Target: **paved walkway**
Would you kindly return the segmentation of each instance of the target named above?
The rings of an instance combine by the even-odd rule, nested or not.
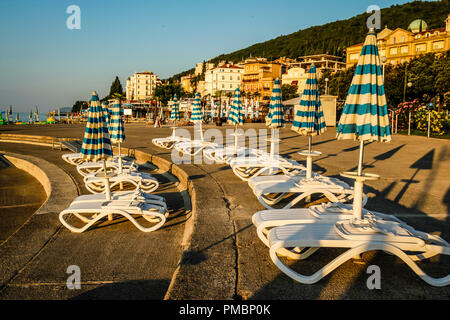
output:
[[[151,173],[160,181],[160,187],[155,193],[165,197],[169,205],[170,213],[167,223],[157,232],[143,233],[126,219],[115,219],[111,222],[106,221],[81,234],[73,233],[61,226],[56,213],[52,219],[60,225],[52,237],[46,240],[29,261],[18,269],[13,277],[2,282],[0,288],[0,299],[163,299],[179,261],[182,251],[180,243],[184,232],[184,223],[190,211],[185,211],[185,205],[190,205],[179,191],[176,181],[159,171],[149,169],[142,169]],[[0,149],[19,154],[31,154],[55,164],[71,176],[76,184],[80,194],[88,194],[82,180],[75,167],[68,164],[61,159],[61,155],[68,152],[53,150],[49,147],[12,143],[0,143]],[[79,266],[81,271],[81,290],[68,290],[66,284],[68,276],[67,268],[72,265]],[[2,264],[8,262],[2,258]],[[7,241],[3,246],[9,246]]]
[[[264,209],[251,192],[247,184],[238,179],[227,165],[189,165],[179,166],[187,172],[199,192],[194,204],[201,213],[197,218],[190,248],[184,255],[174,288],[170,292],[168,297],[176,299],[381,299],[449,299],[450,288],[437,288],[431,287],[418,278],[408,267],[396,258],[379,252],[364,253],[362,261],[349,261],[315,285],[303,285],[296,283],[279,271],[271,262],[267,248],[260,242],[251,223],[251,216],[256,212]],[[367,208],[395,215],[420,230],[442,235],[444,239],[450,240],[449,208],[450,204],[450,144],[448,140],[431,139],[396,135],[390,144],[372,143],[367,145],[364,159],[365,171],[381,175],[381,180],[366,183],[365,191],[369,198]],[[338,142],[335,138],[335,129],[329,127],[325,135],[313,138],[313,149],[324,153],[314,161],[314,170],[327,176],[339,176],[339,172],[355,170],[358,158],[358,143],[346,140]],[[170,128],[159,128],[129,123],[126,127],[127,139],[123,146],[158,155],[166,159],[171,160],[170,151],[159,149],[150,142],[153,137],[163,137],[171,134]],[[82,138],[84,126],[80,125],[66,126],[47,126],[38,130],[31,128],[13,128],[9,133],[17,133]],[[301,161],[305,161],[297,152],[306,148],[308,140],[287,129],[281,129],[280,154]],[[306,261],[295,262],[295,267],[306,273],[312,272],[335,257],[341,250],[322,250]],[[441,257],[421,264],[426,271],[435,276],[441,276],[449,273],[450,257]],[[372,264],[379,265],[382,273],[382,290],[367,290],[367,267]],[[266,129],[263,125],[251,125],[256,129]],[[233,127],[226,126],[218,129],[222,131]]]

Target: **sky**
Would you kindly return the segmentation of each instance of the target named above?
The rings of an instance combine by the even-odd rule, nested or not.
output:
[[[125,90],[126,77],[140,71],[152,71],[162,79],[194,67],[196,63],[258,43],[314,26],[349,18],[365,12],[368,6],[377,5],[382,8],[411,1],[365,0],[276,0],[127,0],[0,0],[0,110],[5,110],[12,104],[14,112],[27,112],[37,106],[42,113],[59,107],[71,107],[76,100],[88,100],[92,91],[97,91],[100,97],[107,95],[113,79],[118,76]],[[77,5],[80,9],[80,29],[67,29],[67,21],[72,14],[66,12],[70,5]]]

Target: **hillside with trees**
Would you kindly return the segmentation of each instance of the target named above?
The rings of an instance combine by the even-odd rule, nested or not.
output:
[[[273,60],[283,56],[294,59],[302,56],[314,54],[325,53],[344,57],[346,48],[352,45],[363,42],[367,32],[366,20],[371,15],[365,12],[361,14],[346,20],[332,22],[324,25],[311,27],[288,35],[282,35],[274,39],[264,42],[255,44],[247,48],[226,54],[222,54],[209,61],[216,64],[220,61],[231,61],[236,63],[250,56],[259,57],[263,57]],[[425,20],[430,28],[438,28],[444,26],[444,22],[449,12],[449,0],[443,0],[434,2],[416,1],[400,5],[394,5],[388,8],[381,8],[381,25],[383,29],[386,26],[391,29],[399,28],[407,29],[410,23],[414,20],[419,18]],[[167,80],[179,80],[182,76],[194,71],[189,70],[173,76]]]

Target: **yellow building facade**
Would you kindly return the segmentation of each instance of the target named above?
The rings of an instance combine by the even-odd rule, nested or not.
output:
[[[282,65],[277,62],[269,62],[264,58],[249,58],[244,61],[244,72],[242,77],[241,90],[246,93],[250,93],[253,97],[257,98],[261,102],[269,102],[275,79],[282,77]]]
[[[192,81],[194,77],[193,76],[193,75],[182,76],[180,82],[181,82],[181,86],[185,92],[191,93],[195,90],[194,89]]]
[[[441,53],[450,50],[450,13],[445,21],[446,25],[442,28],[428,30],[427,24],[422,20],[416,20],[412,22],[407,30],[400,28],[393,30],[386,28],[377,34],[377,43],[381,58],[386,57],[386,63],[394,65],[406,62],[422,54],[433,53]],[[363,46],[363,42],[347,48],[346,67],[349,68],[357,64]]]

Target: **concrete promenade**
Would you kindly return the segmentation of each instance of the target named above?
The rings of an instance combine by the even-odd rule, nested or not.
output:
[[[450,299],[450,287],[434,288],[422,281],[399,259],[381,252],[368,252],[358,261],[348,261],[317,284],[305,285],[296,283],[279,271],[273,264],[269,256],[269,250],[261,243],[251,222],[252,214],[265,208],[257,200],[246,183],[236,177],[228,165],[184,164],[170,167],[172,171],[187,175],[197,196],[191,200],[195,218],[187,225],[184,203],[175,183],[167,181],[167,189],[158,192],[167,197],[169,203],[174,203],[174,223],[167,223],[165,228],[150,234],[143,234],[126,222],[103,227],[76,236],[61,226],[52,237],[14,277],[3,282],[0,292],[0,299],[130,298],[135,299],[299,299]],[[450,141],[423,137],[394,135],[391,143],[369,143],[366,148],[364,163],[366,172],[380,174],[381,180],[367,182],[364,190],[369,198],[367,208],[395,215],[419,230],[439,235],[450,242]],[[339,141],[335,139],[335,128],[329,128],[324,135],[313,138],[313,149],[324,153],[314,160],[314,170],[324,175],[338,177],[340,172],[356,170],[358,158],[358,143],[350,140]],[[170,161],[171,151],[158,148],[151,143],[151,138],[171,135],[171,129],[167,127],[157,129],[141,124],[127,124],[124,147],[152,154]],[[0,142],[0,151],[32,155],[59,166],[74,178],[80,193],[84,193],[75,168],[66,165],[61,159],[62,152],[43,146]],[[0,128],[0,134],[21,134],[83,139],[84,125],[53,125],[49,126],[8,126]],[[280,129],[280,154],[303,163],[305,158],[296,153],[307,148],[307,139],[288,129]],[[294,267],[309,275],[330,261],[343,250],[325,249],[319,251],[309,259],[293,263]],[[65,266],[78,263],[87,276],[82,291],[74,292],[65,288]],[[432,276],[448,275],[450,268],[450,257],[437,257],[419,265]],[[365,284],[369,275],[365,272],[370,265],[379,265],[381,272],[381,290],[369,290]],[[243,129],[267,129],[261,124],[246,124]],[[192,228],[188,244],[184,243],[185,227]],[[203,126],[224,131],[233,127]],[[353,181],[340,178],[352,185]]]

